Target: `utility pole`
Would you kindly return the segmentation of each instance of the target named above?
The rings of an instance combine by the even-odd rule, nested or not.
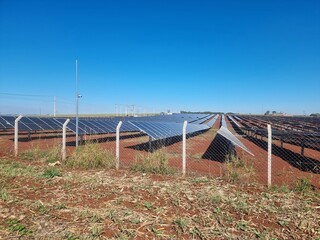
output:
[[[54,96],[54,111],[53,116],[56,117],[56,96]]]

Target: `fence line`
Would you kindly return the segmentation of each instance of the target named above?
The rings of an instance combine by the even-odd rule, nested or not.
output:
[[[180,169],[182,175],[196,173],[229,178],[234,181],[251,181],[256,180],[267,185],[288,183],[298,178],[306,178],[319,185],[320,164],[319,127],[314,127],[315,123],[308,121],[303,125],[296,124],[295,119],[276,119],[251,116],[237,116],[215,115],[196,120],[197,124],[186,121],[180,123],[150,122],[144,125],[134,119],[133,126],[121,121],[113,122],[105,122],[98,120],[99,130],[104,131],[107,126],[115,129],[108,134],[104,134],[108,140],[104,143],[106,148],[115,149],[116,168],[130,166],[137,155],[151,154],[160,149],[165,149],[167,162],[171,167]],[[18,141],[19,121],[23,116],[19,116],[14,123],[14,150],[16,157],[18,154]],[[64,122],[60,121],[63,125],[61,159],[66,159],[66,127],[69,121]],[[81,131],[93,132],[94,136],[99,136],[96,131],[81,124]],[[205,127],[207,122],[211,126]],[[90,124],[89,120],[86,124]]]

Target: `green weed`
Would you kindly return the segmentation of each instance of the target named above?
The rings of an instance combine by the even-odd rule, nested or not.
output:
[[[62,176],[62,175],[59,169],[55,168],[48,168],[43,172],[42,176],[45,178],[49,179],[57,176],[58,177]]]
[[[9,163],[4,164],[0,163],[0,175],[3,177],[12,177],[25,176],[36,177],[39,175],[35,168],[30,166],[26,166],[22,164],[15,162],[11,162],[8,164]]]
[[[10,200],[10,195],[8,193],[6,188],[0,188],[0,199],[4,201],[6,201]]]
[[[91,236],[95,238],[100,237],[103,232],[103,226],[96,225],[93,225],[92,229],[91,227]]]
[[[67,209],[67,207],[64,203],[60,203],[60,204],[55,205],[54,208],[55,209],[59,210],[66,209]]]
[[[179,217],[178,218],[174,220],[174,224],[177,225],[178,229],[178,231],[185,232],[186,229],[188,225],[188,223],[187,219]]]
[[[28,234],[32,233],[32,231],[28,229],[22,224],[17,220],[15,219],[11,219],[6,222],[8,227],[8,230],[12,232],[14,232],[21,237],[24,236],[28,235]]]
[[[151,203],[147,201],[144,203],[144,207],[148,209],[148,210],[152,209],[153,206],[152,203]]]
[[[273,185],[269,188],[270,192],[283,193],[289,193],[290,191],[289,187],[286,185]]]
[[[49,211],[44,205],[41,201],[37,201],[34,205],[35,210],[42,214],[47,214]]]

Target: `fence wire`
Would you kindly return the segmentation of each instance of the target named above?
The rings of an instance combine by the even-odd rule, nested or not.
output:
[[[244,115],[218,115],[206,115],[196,118],[190,114],[182,120],[174,123],[175,117],[162,117],[155,121],[147,117],[126,120],[120,129],[119,140],[119,150],[115,149],[117,145],[116,128],[120,119],[107,120],[94,119],[81,121],[88,127],[81,139],[81,144],[93,141],[109,150],[114,154],[118,153],[119,168],[128,168],[141,171],[167,174],[173,172],[182,173],[185,153],[186,175],[203,175],[223,178],[233,182],[245,182],[250,183],[257,182],[266,184],[270,181],[274,184],[292,184],[299,179],[307,179],[316,186],[320,187],[320,119],[309,117],[262,116]],[[19,139],[20,147],[26,149],[41,145],[41,147],[52,146],[61,140],[61,134],[58,130],[46,131],[36,131],[32,132],[23,130],[19,132]],[[3,151],[12,152],[12,129],[1,129],[1,142]],[[70,128],[67,134],[67,156],[75,151],[75,137]],[[186,133],[186,151],[183,153],[183,123],[186,119],[188,123]],[[268,139],[267,125],[271,125],[272,137]],[[109,133],[103,133],[102,129],[113,128]],[[268,163],[268,153],[271,150],[272,154]],[[271,141],[271,149],[268,150],[268,141]],[[7,122],[15,119],[5,118]],[[38,119],[31,119],[33,123]],[[98,124],[94,131],[94,124]],[[271,166],[271,172],[267,171]]]

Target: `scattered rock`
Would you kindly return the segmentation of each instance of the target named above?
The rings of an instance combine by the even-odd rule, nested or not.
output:
[[[61,162],[59,161],[57,161],[53,163],[50,163],[47,165],[52,166],[61,165]]]

